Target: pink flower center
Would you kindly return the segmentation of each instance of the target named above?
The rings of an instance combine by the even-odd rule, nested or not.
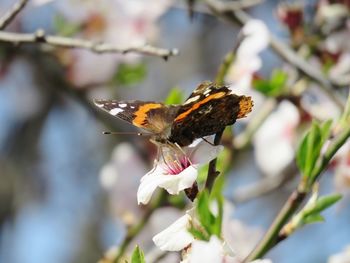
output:
[[[180,158],[176,158],[175,160],[165,162],[163,166],[163,168],[168,174],[172,175],[176,175],[180,173],[191,165],[191,163],[188,157],[186,156],[181,156]]]

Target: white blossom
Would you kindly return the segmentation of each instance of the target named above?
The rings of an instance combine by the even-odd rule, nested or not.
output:
[[[197,169],[199,165],[204,164],[215,158],[223,148],[222,146],[213,146],[202,140],[196,140],[193,144],[182,149],[165,148],[160,159],[151,171],[141,178],[141,182],[137,194],[138,203],[147,204],[156,188],[159,187],[165,189],[169,193],[174,195],[185,189],[191,187],[197,178],[198,173]]]

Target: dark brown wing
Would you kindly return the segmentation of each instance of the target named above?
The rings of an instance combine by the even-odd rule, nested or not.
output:
[[[205,82],[198,87],[181,107],[177,113],[177,114],[172,125],[169,141],[178,143],[179,145],[184,146],[188,145],[194,141],[192,140],[217,133],[229,125],[235,123],[236,119],[245,117],[252,109],[253,104],[251,98],[249,97],[232,94],[230,89],[224,86],[217,86],[209,82]]]
[[[128,122],[136,126],[157,134],[160,134],[166,131],[171,125],[174,118],[176,114],[177,108],[175,110],[175,106],[168,106],[158,102],[146,101],[127,101],[105,100],[94,100],[95,105],[112,115]]]

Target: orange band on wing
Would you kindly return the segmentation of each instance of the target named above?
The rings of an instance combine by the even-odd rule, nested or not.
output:
[[[147,118],[147,114],[150,110],[163,107],[163,105],[162,104],[154,103],[148,103],[150,104],[145,104],[139,107],[139,109],[134,113],[135,117],[132,123],[136,126],[141,128],[145,126],[146,125],[144,125]]]
[[[179,115],[175,118],[175,121],[180,121],[186,117],[189,114],[193,111],[197,109],[203,104],[204,104],[213,99],[217,99],[222,97],[226,95],[228,93],[223,92],[220,92],[213,94],[202,100],[197,103],[194,104],[191,108]]]

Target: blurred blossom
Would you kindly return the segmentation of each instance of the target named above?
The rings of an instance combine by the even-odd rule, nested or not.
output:
[[[319,1],[316,17],[318,23],[327,24],[332,27],[334,27],[339,20],[343,18],[347,18],[348,17],[348,13],[349,11],[346,5],[345,1],[342,3],[338,1],[332,3],[333,1],[326,0],[323,0]]]
[[[231,85],[231,88],[235,94],[239,94],[250,95],[253,99],[256,109],[263,100],[263,96],[258,92],[252,89],[252,80],[255,73],[261,68],[262,64],[261,58],[259,57],[259,53],[265,49],[269,42],[269,31],[263,21],[253,19],[246,23],[242,29],[241,33],[243,37],[243,39],[238,48],[233,63],[229,69],[226,78],[226,82]],[[247,117],[250,119],[254,112]]]
[[[224,146],[213,146],[203,140],[197,140],[189,146],[181,149],[167,148],[162,149],[163,152],[160,159],[152,170],[141,178],[141,182],[137,192],[138,204],[147,204],[156,188],[159,187],[165,189],[170,194],[175,195],[185,189],[190,188],[197,179],[198,171],[198,166],[206,163],[215,158],[222,150]]]
[[[264,174],[270,176],[275,176],[279,174],[293,161],[295,153],[294,147],[295,131],[300,121],[300,117],[298,109],[291,103],[287,101],[281,102],[276,111],[269,115],[269,116],[263,124],[257,131],[253,140],[255,149],[254,154],[259,167]]]
[[[310,115],[319,120],[324,121],[330,119],[338,118],[342,112],[340,110],[330,98],[324,93],[319,91],[318,87],[314,85],[310,85],[308,89],[302,97],[301,100],[302,108],[306,110]]]
[[[343,251],[337,254],[330,256],[328,260],[328,263],[349,263],[350,261],[350,246],[346,247]]]
[[[95,1],[87,0],[61,0],[55,2],[57,9],[69,22],[83,25],[82,35],[90,40],[108,42],[123,48],[144,44],[148,42],[153,42],[157,36],[158,32],[155,21],[170,7],[172,0],[151,1],[133,0],[124,1],[122,0],[100,0],[97,6]],[[103,55],[95,54],[85,50],[71,50],[71,61],[69,77],[77,86],[83,86],[88,84],[105,82],[111,79],[116,70],[119,63],[123,62],[127,62],[131,63],[139,60],[139,56],[133,54],[127,55],[113,54],[115,55],[107,54]]]
[[[239,220],[232,218],[232,215],[234,211],[234,206],[229,202],[224,202],[224,210],[222,227],[223,229],[222,231],[224,240],[231,246],[233,251],[237,258],[243,259],[251,252],[254,247],[258,242],[262,236],[263,232],[262,229],[254,227],[250,227],[243,222]]]
[[[277,6],[277,15],[280,21],[285,25],[286,25],[291,32],[299,28],[303,25],[303,6],[297,3],[291,4],[289,4],[284,2]]]
[[[138,187],[141,176],[147,171],[147,167],[131,144],[127,143],[120,143],[114,149],[109,162],[103,166],[100,172],[100,181],[102,186],[107,190],[111,207],[112,213],[121,216],[124,222],[125,223],[130,224],[134,223],[141,214],[140,210],[135,199],[135,195]]]
[[[350,51],[347,53],[342,54],[336,64],[330,69],[329,73],[329,77],[334,80],[338,80],[345,79],[344,84],[345,82],[350,83]],[[350,33],[349,36],[348,41],[350,38]]]
[[[268,30],[266,26],[262,21],[258,20],[250,20],[242,29],[243,39],[238,48],[236,53],[234,62],[231,66],[227,75],[226,80],[227,82],[232,84],[232,88],[235,92],[236,90],[244,92],[251,87],[251,83],[254,73],[261,68],[262,63],[260,57],[257,55],[266,48],[269,42],[269,34]]]
[[[350,38],[350,23],[345,30],[337,31],[332,33],[327,36],[324,42],[324,48],[328,51],[334,54],[346,52],[350,52],[350,42],[348,41]]]

